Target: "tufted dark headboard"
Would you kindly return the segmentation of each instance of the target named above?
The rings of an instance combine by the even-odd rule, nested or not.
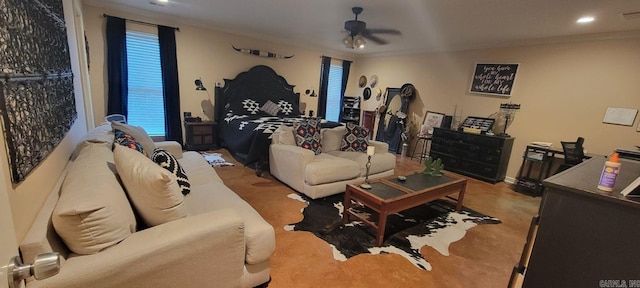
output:
[[[217,123],[221,123],[223,120],[227,111],[231,107],[238,107],[245,99],[251,99],[262,105],[269,100],[277,104],[281,99],[293,105],[294,115],[299,115],[299,102],[300,94],[293,91],[294,85],[290,85],[285,78],[277,74],[272,68],[262,65],[257,65],[245,72],[241,72],[233,79],[224,79],[225,82],[223,87],[216,87],[215,92],[215,113],[214,118]],[[238,110],[233,112],[237,114]]]

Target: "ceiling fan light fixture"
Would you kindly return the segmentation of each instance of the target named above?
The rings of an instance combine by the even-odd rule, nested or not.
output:
[[[349,35],[347,35],[342,41],[346,48],[354,49],[354,41],[353,36]]]
[[[363,36],[359,35],[356,35],[353,39],[353,47],[359,48],[361,49],[365,47],[366,42]]]

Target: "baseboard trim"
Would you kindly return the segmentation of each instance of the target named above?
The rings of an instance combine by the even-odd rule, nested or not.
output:
[[[511,184],[515,184],[516,182],[516,178],[510,177],[506,176],[508,177],[505,177],[504,182]]]

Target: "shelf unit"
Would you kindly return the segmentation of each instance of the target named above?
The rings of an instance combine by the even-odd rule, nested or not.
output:
[[[441,158],[445,169],[451,171],[495,184],[505,179],[508,163],[514,140],[512,137],[507,137],[491,136],[480,134],[472,134],[440,128],[434,128],[429,155],[435,159]]]
[[[359,125],[360,123],[360,101],[359,97],[344,96],[343,103],[342,117],[341,122],[348,123],[350,122]]]
[[[517,178],[516,179],[516,185],[515,190],[519,192],[527,192],[535,196],[540,196],[544,188],[542,185],[542,180],[548,176],[550,171],[553,156],[549,151],[549,147],[542,147],[534,145],[528,145],[525,150],[521,167]],[[537,166],[538,170],[538,174],[531,175],[534,166]]]

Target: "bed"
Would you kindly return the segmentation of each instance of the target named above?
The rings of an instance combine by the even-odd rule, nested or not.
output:
[[[259,65],[237,75],[234,79],[224,79],[224,86],[215,88],[215,106],[214,116],[218,126],[219,141],[223,147],[227,149],[235,159],[247,166],[256,167],[256,174],[260,175],[268,163],[268,152],[272,133],[281,125],[292,125],[297,121],[303,120],[304,116],[299,112],[300,94],[293,91],[294,85],[289,84],[286,79],[267,66]],[[269,101],[277,106],[277,113],[268,113],[260,109]],[[320,127],[325,128],[334,127],[341,124],[333,122],[326,122]]]

